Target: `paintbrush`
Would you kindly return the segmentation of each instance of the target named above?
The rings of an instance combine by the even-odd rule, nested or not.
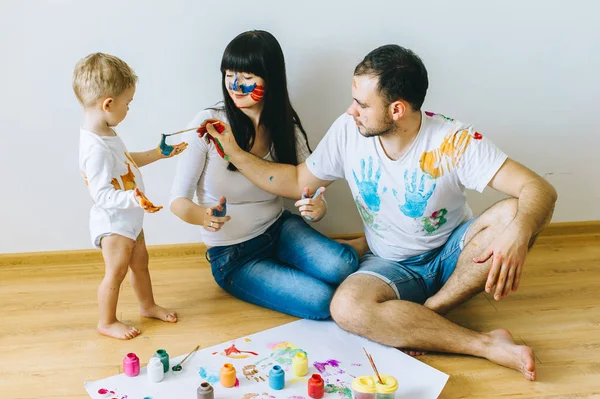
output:
[[[370,362],[373,369],[377,377],[380,384],[384,384],[384,383],[381,378],[376,367],[371,355],[367,353],[366,349],[363,346],[363,349],[367,357]]]
[[[200,128],[201,127],[193,127],[195,128],[191,128],[183,130],[182,130],[167,134],[164,134],[162,135],[166,137],[179,134],[193,130],[196,130]]]
[[[177,372],[182,370],[182,366],[181,366],[187,359],[187,358],[199,349],[200,345],[199,345],[191,352],[180,362],[176,365],[172,367],[172,370]]]

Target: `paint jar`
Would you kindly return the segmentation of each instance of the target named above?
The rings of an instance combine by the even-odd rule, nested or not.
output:
[[[279,365],[275,365],[269,372],[269,385],[272,389],[276,390],[280,390],[284,388],[285,384],[285,373],[283,369]]]
[[[234,386],[236,382],[236,370],[234,366],[230,363],[226,363],[220,370],[220,382],[223,387],[230,388]]]
[[[155,356],[151,358],[147,366],[147,371],[148,377],[151,382],[160,382],[164,377],[164,367],[161,359]]]
[[[299,377],[305,376],[308,372],[308,361],[307,356],[305,352],[299,352],[292,358],[292,370],[295,375]]]
[[[372,376],[362,376],[360,377],[356,377],[352,382],[353,399],[377,399],[377,394],[376,379]]]
[[[384,374],[380,374],[381,380],[383,381],[383,385],[377,381],[376,388],[377,386],[377,399],[395,399],[395,395],[398,388],[398,384],[397,380],[393,377],[389,375]]]
[[[128,353],[123,360],[123,364],[124,374],[128,376],[133,377],[138,375],[140,371],[140,363],[139,359],[135,353]]]
[[[154,356],[158,358],[162,362],[164,370],[163,369],[164,373],[168,372],[169,368],[169,356],[165,349],[159,349]]]
[[[214,391],[212,386],[207,382],[204,382],[200,384],[200,385],[197,389],[197,399],[214,399]]]
[[[308,381],[308,394],[311,398],[318,399],[322,398],[324,394],[324,382],[322,378],[319,374],[313,374]]]

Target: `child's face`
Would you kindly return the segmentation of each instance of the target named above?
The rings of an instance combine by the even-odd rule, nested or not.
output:
[[[129,108],[129,104],[133,99],[136,89],[135,85],[127,89],[122,93],[115,97],[107,99],[104,102],[103,110],[105,111],[107,124],[112,127],[117,125],[124,120],[127,115]]]

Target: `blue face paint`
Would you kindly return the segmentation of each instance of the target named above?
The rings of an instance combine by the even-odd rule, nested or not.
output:
[[[248,94],[252,92],[257,87],[257,83],[251,84],[253,85],[238,84],[238,73],[235,73],[234,81],[229,83],[228,86],[229,90],[236,91],[241,90],[242,94]]]

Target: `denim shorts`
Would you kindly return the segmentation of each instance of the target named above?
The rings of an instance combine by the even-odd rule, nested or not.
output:
[[[399,261],[388,260],[377,256],[369,252],[361,258],[359,270],[353,274],[367,274],[381,279],[393,289],[398,299],[424,304],[427,299],[435,294],[446,283],[456,266],[460,254],[464,246],[464,238],[469,227],[476,218],[473,218],[456,228],[443,246],[415,256]]]

